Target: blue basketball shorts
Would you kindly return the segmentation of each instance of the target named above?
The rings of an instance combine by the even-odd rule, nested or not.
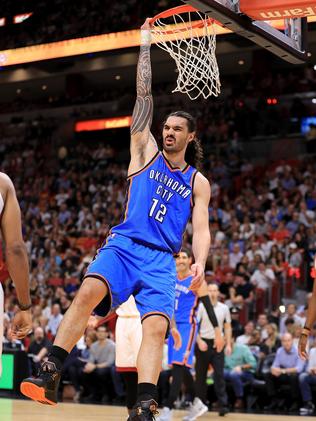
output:
[[[96,314],[105,317],[112,307],[116,308],[128,299],[132,294],[135,298],[136,304],[141,316],[142,320],[151,315],[163,315],[170,321],[174,312],[176,273],[174,257],[171,253],[150,248],[135,242],[130,238],[114,233],[109,235],[106,242],[99,250],[93,261],[89,265],[84,278],[92,277],[97,278],[104,282],[108,287],[109,293],[99,304],[94,310]]]
[[[170,365],[174,364],[185,365],[188,367],[192,367],[194,354],[194,349],[196,341],[197,331],[197,323],[177,323],[177,329],[181,335],[182,343],[181,347],[178,351],[174,347],[174,341],[172,335],[169,336],[168,341],[168,364]]]

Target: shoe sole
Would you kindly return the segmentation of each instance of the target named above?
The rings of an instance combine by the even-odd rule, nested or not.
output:
[[[53,406],[57,404],[57,403],[50,400],[45,397],[45,389],[34,384],[35,383],[27,382],[22,382],[20,388],[21,393],[27,397],[42,404],[51,405]]]

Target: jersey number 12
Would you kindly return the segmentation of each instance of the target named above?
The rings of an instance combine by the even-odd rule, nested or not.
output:
[[[159,203],[158,199],[154,199],[151,201],[153,201],[152,205],[150,209],[149,215],[150,217],[154,217],[158,222],[162,223],[167,212],[167,209],[165,205],[161,203],[157,209],[158,202]]]

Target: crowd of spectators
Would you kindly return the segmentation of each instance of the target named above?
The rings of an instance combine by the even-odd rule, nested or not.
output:
[[[214,141],[218,150],[224,149],[229,136],[235,142],[257,136],[281,135],[300,132],[300,119],[313,114],[315,106],[310,98],[304,101],[301,96],[293,97],[294,94],[304,94],[316,90],[316,72],[311,65],[300,68],[272,69],[267,57],[259,60],[260,66],[254,61],[251,73],[247,72],[233,75],[223,75],[221,80],[223,91],[221,97],[213,102],[195,101],[195,108],[200,117],[199,122],[205,138]],[[175,1],[138,2],[133,0],[111,4],[108,0],[81,0],[75,3],[68,1],[55,0],[48,3],[43,1],[17,5],[13,2],[5,1],[3,7],[3,16],[9,17],[19,12],[33,11],[33,15],[21,24],[0,27],[0,49],[4,49],[92,35],[107,32],[138,28],[142,22],[144,16],[152,16],[162,10],[177,5]],[[78,106],[76,113],[83,116],[96,114],[101,110],[97,107],[89,111],[83,106],[117,100],[117,109],[129,111],[134,98],[135,88],[121,87],[106,88],[91,86],[82,75],[69,75],[68,80],[74,89],[66,89],[66,94],[50,94],[37,100],[24,98],[23,89],[18,89],[15,100],[8,103],[1,102],[0,113],[19,112],[30,110],[55,108],[69,105]],[[185,95],[169,95],[176,83],[170,82],[154,86],[155,98],[161,96],[157,101],[168,106],[181,103],[188,105]],[[269,98],[273,98],[275,102],[266,103]],[[289,100],[284,98],[288,95],[293,95]]]
[[[255,73],[246,73],[238,76],[238,84],[236,84],[236,76],[222,76],[223,93],[219,98],[210,102],[202,99],[196,100],[194,104],[194,112],[198,119],[198,126],[204,142],[212,146],[220,153],[226,150],[227,142],[231,141],[232,147],[238,150],[241,142],[255,137],[282,136],[301,133],[301,119],[313,115],[315,111],[315,104],[309,99],[304,99],[300,95],[307,92],[313,92],[316,88],[316,71],[312,68],[306,67],[301,69],[278,71],[264,71],[259,75]],[[84,78],[80,78],[75,89],[66,89],[63,94],[48,94],[40,99],[25,100],[23,90],[18,93],[14,101],[0,103],[0,113],[15,113],[32,110],[57,108],[65,106],[73,106],[73,118],[81,118],[103,116],[102,106],[113,102],[112,109],[119,109],[121,113],[131,113],[135,98],[135,86],[129,87],[116,85],[112,88],[92,87],[85,83]],[[175,81],[162,84],[154,84],[153,88],[156,110],[172,109],[179,106],[185,109],[191,107],[189,98],[182,94],[171,94],[175,85]],[[273,104],[267,101],[275,96],[277,102]]]
[[[225,160],[207,153],[204,162],[204,173],[212,182],[213,197],[209,211],[213,243],[207,264],[207,280],[218,283],[222,299],[231,309],[236,346],[248,346],[251,354],[250,373],[247,379],[227,374],[227,380],[235,385],[233,398],[244,398],[242,391],[245,380],[248,385],[257,377],[278,385],[274,378],[263,376],[262,367],[264,359],[280,349],[280,338],[284,348],[287,340],[296,342],[305,316],[306,292],[312,287],[308,264],[316,249],[316,166],[313,158],[298,159],[288,162],[270,163],[265,166],[257,167],[243,158],[243,153],[230,144]],[[31,355],[30,368],[33,372],[45,356],[62,318],[78,288],[86,268],[109,231],[110,226],[119,222],[124,207],[127,163],[116,161],[117,150],[103,142],[72,141],[62,146],[54,138],[54,128],[58,122],[44,120],[27,124],[13,124],[1,127],[2,139],[0,150],[1,170],[9,174],[14,181],[22,211],[24,235],[30,258],[34,327],[34,337],[21,343],[11,339],[10,320],[17,309],[14,293],[3,265],[0,277],[5,289],[5,348],[24,348]],[[114,371],[115,339],[112,334],[101,327],[97,332],[89,330],[73,352],[64,376],[75,386],[74,400],[112,401],[123,399],[124,391],[120,376]],[[308,393],[308,385],[314,380],[313,367],[309,371],[297,370],[296,386],[303,384],[305,406],[312,408]],[[94,351],[100,341],[106,342],[109,351],[106,356]],[[189,223],[184,240],[185,246],[190,246],[192,229]],[[106,379],[103,390],[92,385],[100,384],[100,376]],[[283,304],[287,304],[287,312],[283,315],[278,308]],[[276,367],[281,369],[294,368],[278,364],[282,355],[276,361]],[[290,304],[294,300],[302,305],[298,308]],[[235,371],[231,360],[226,369]],[[271,376],[277,377],[278,370],[271,370]]]
[[[174,1],[157,0],[149,4],[135,0],[129,0],[114,3],[108,0],[79,0],[75,3],[68,0],[53,0],[48,3],[44,1],[29,1],[25,3],[8,1],[3,1],[2,13],[1,17],[6,17],[8,25],[0,28],[1,38],[0,49],[17,48],[32,45],[96,35],[106,33],[123,31],[140,27],[143,22],[145,16],[153,16],[166,8],[179,5]],[[19,24],[10,24],[14,16],[23,13],[32,13],[31,17]]]

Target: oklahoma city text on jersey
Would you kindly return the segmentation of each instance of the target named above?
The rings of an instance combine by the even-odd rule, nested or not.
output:
[[[150,170],[149,174],[149,178],[154,180],[160,183],[157,188],[156,193],[168,202],[173,197],[174,193],[178,193],[184,199],[188,197],[191,193],[191,189],[187,187],[187,185],[180,184],[180,183],[168,175],[159,171],[155,170]],[[163,187],[169,187],[173,192]]]

